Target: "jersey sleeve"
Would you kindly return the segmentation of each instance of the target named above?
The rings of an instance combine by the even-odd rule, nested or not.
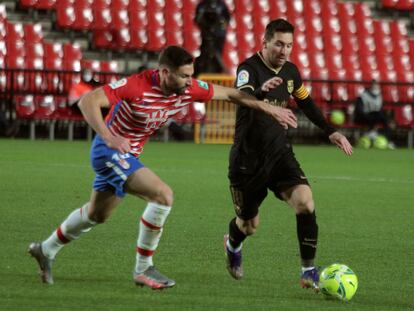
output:
[[[133,98],[138,96],[137,93],[137,89],[140,85],[137,80],[136,76],[129,76],[131,77],[124,78],[108,84],[103,86],[103,89],[109,101],[111,106],[116,104],[122,101],[131,102]]]
[[[247,92],[253,93],[259,86],[259,82],[256,76],[256,73],[254,69],[250,66],[245,63],[243,63],[238,67],[237,72],[237,77],[235,83],[235,87],[240,90],[249,91]]]
[[[193,79],[191,88],[189,89],[190,91],[191,96],[194,101],[207,102],[211,100],[214,94],[213,85],[210,83],[201,80]]]
[[[294,69],[293,71],[294,75],[294,89],[292,94],[294,97],[295,98],[299,100],[303,100],[307,98],[309,96],[309,92],[308,91],[305,87],[302,80],[300,73],[298,69],[295,65],[293,65]]]

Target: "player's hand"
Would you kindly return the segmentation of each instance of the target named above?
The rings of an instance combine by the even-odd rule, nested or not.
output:
[[[283,80],[279,77],[275,77],[268,80],[262,84],[261,89],[264,92],[268,92],[273,89],[282,84]]]
[[[329,137],[330,141],[338,146],[345,154],[349,156],[352,155],[353,151],[352,145],[350,143],[346,137],[342,134],[338,132],[333,132]]]
[[[265,112],[267,113],[275,119],[286,129],[289,127],[297,128],[297,119],[295,115],[290,109],[284,108],[277,106],[267,105],[269,110]]]
[[[116,150],[122,154],[128,153],[130,150],[130,144],[129,140],[117,134],[112,134],[105,138],[105,141],[108,147],[109,147]]]

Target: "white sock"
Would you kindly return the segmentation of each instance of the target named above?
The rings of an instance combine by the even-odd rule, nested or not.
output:
[[[307,271],[313,270],[315,267],[313,266],[311,267],[302,267],[301,270],[302,268],[302,273],[306,272]]]
[[[233,253],[237,253],[238,252],[242,249],[243,243],[242,243],[236,248],[232,247],[229,241],[230,240],[227,240],[226,245],[228,250]]]
[[[86,203],[83,207],[75,210],[71,213],[55,231],[51,234],[49,238],[42,242],[42,251],[45,256],[49,258],[53,259],[56,255],[63,247],[66,244],[73,240],[79,238],[82,233],[90,231],[92,227],[96,225],[96,222],[90,220],[88,216],[89,203]]]
[[[171,210],[171,207],[158,204],[153,202],[149,202],[141,218],[139,226],[139,233],[137,243],[137,247],[135,272],[140,273],[144,271],[149,267],[153,265],[152,257],[157,247],[162,234],[162,228]]]

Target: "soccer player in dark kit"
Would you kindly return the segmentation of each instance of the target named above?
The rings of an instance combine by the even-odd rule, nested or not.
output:
[[[224,238],[228,272],[236,279],[241,279],[243,275],[241,248],[246,237],[255,233],[259,223],[259,207],[267,195],[269,189],[280,199],[292,207],[296,215],[298,237],[302,268],[301,287],[318,290],[319,275],[314,262],[317,247],[318,229],[312,192],[307,179],[295,157],[288,139],[286,128],[259,111],[239,106],[237,112],[236,129],[234,143],[231,149],[229,170],[230,188],[236,215],[229,223],[229,232]],[[283,19],[278,19],[270,22],[266,27],[262,50],[244,61],[238,67],[236,84],[237,88],[277,106],[286,107],[290,97],[293,96],[299,107],[310,120],[327,134],[331,142],[336,145],[347,155],[352,155],[352,147],[347,138],[328,124],[303,85],[300,73],[295,65],[288,61],[292,49],[294,28],[289,22]],[[271,78],[279,77],[284,81],[279,85],[273,84]]]

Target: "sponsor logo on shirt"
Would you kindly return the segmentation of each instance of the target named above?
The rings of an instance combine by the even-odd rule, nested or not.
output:
[[[123,86],[126,85],[127,81],[127,80],[128,79],[124,78],[120,80],[119,80],[109,83],[109,87],[112,89],[115,89]]]
[[[202,88],[206,89],[207,91],[209,88],[208,83],[205,82],[200,80],[197,80],[198,85]]]
[[[237,87],[239,87],[245,84],[249,81],[249,75],[248,71],[244,70],[242,70],[238,73],[237,80]]]

